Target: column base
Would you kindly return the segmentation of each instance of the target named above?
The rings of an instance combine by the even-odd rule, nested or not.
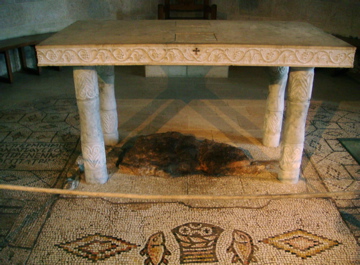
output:
[[[290,171],[288,170],[284,170],[280,169],[278,176],[278,178],[281,182],[285,183],[294,184],[298,183],[300,175],[300,169],[294,169]]]
[[[93,184],[105,184],[108,180],[108,174],[106,166],[103,168],[89,170],[85,170],[85,179],[86,183]]]
[[[263,137],[263,145],[267,147],[278,147],[280,143],[280,134],[275,135],[273,134],[267,134],[265,133]]]
[[[104,139],[105,145],[114,146],[119,142],[119,136],[117,130],[116,133],[110,134],[104,134]]]

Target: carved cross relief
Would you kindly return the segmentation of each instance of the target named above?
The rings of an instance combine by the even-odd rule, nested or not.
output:
[[[199,52],[201,51],[197,48],[196,48],[192,51],[196,54],[194,55],[198,55],[198,51]]]

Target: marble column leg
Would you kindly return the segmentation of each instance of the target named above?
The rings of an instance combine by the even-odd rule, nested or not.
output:
[[[311,97],[314,74],[314,68],[291,68],[290,70],[288,87],[287,104],[285,125],[281,150],[280,165],[279,179],[284,182],[297,183],[299,178],[305,134],[306,119]]]
[[[114,66],[97,66],[98,79],[100,92],[100,111],[102,127],[103,132],[104,136],[104,140],[106,145],[116,145],[119,139],[118,128],[118,122],[116,101],[114,87]]]
[[[80,119],[81,133],[81,145],[84,162],[85,172],[85,179],[87,183],[102,184],[108,181],[108,176],[106,162],[105,147],[99,112],[99,94],[97,73],[95,67],[87,67],[74,67],[73,71],[76,96]]]
[[[270,80],[269,89],[269,93],[266,105],[266,110],[265,117],[264,126],[263,145],[270,147],[277,147],[280,142],[284,108],[284,94],[287,82],[288,76],[289,67],[269,67]]]

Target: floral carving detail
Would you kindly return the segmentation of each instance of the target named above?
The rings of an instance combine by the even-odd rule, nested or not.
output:
[[[99,93],[98,88],[97,75],[92,73],[93,72],[89,73],[85,70],[85,71],[81,70],[77,70],[74,74],[74,78],[77,89],[76,90],[76,97],[81,100],[96,98],[97,97]]]
[[[82,149],[83,153],[84,161],[86,168],[94,169],[102,167],[106,162],[105,154],[103,146],[91,144],[93,145],[84,145],[84,143]]]
[[[283,146],[282,151],[280,162],[280,166],[282,169],[287,170],[295,169],[299,168],[301,164],[303,148],[301,143],[301,145],[289,145]]]
[[[88,61],[90,58],[90,56],[87,50],[83,49],[79,51],[78,54],[79,58],[84,61]]]
[[[313,53],[311,52],[307,52],[309,51],[305,52],[301,55],[301,60],[303,61],[307,61],[311,59],[312,57],[313,59]]]
[[[122,49],[116,49],[112,54],[114,55],[117,60],[123,60],[125,56],[124,51],[123,53]]]
[[[53,51],[52,50],[48,51],[45,55],[45,58],[43,57],[41,58],[44,59],[46,58],[47,59],[51,61],[56,61],[58,58],[59,57],[55,55],[57,54]]]
[[[278,55],[275,51],[271,51],[267,53],[264,55],[264,58],[268,61],[272,61],[278,57]]]
[[[283,112],[282,111],[278,112],[274,112],[270,111],[266,113],[265,120],[265,129],[266,133],[277,134],[279,134],[281,131],[281,125],[283,116]]]
[[[278,65],[297,66],[320,66],[353,67],[354,54],[353,51],[337,50],[286,48],[274,48],[228,47],[218,47],[198,46],[202,51],[200,55],[195,56],[193,52],[193,47],[187,47],[181,48],[177,45],[160,46],[159,45],[140,47],[123,46],[116,48],[103,46],[100,48],[38,48],[38,53],[39,65],[89,65],[110,64],[117,65],[150,64],[197,65],[211,65],[215,64],[232,65],[253,65],[274,66]]]
[[[312,85],[314,76],[314,72],[312,71],[296,71],[291,73],[291,76],[289,80],[291,89],[289,91],[289,98],[290,98],[294,100],[300,100],[304,102],[308,101],[310,99],[312,90]]]
[[[161,56],[160,52],[155,49],[154,49],[152,50],[151,50],[149,54],[150,54],[151,58],[155,59],[153,60],[158,60]]]
[[[117,114],[116,110],[114,111],[103,111],[101,114],[101,118],[102,122],[103,132],[109,134],[109,133],[113,133],[117,131]]]
[[[64,61],[72,61],[74,59],[74,55],[73,54],[69,52],[65,52],[63,56],[64,57]]]

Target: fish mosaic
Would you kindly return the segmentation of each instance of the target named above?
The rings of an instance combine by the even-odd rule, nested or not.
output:
[[[170,251],[166,248],[165,243],[165,237],[163,232],[159,232],[150,236],[144,248],[140,251],[140,255],[148,257],[144,260],[144,265],[155,265],[168,264],[168,260],[165,258],[167,255],[171,255]]]
[[[161,231],[150,235],[139,254],[144,257],[143,265],[157,265],[197,263],[201,264],[208,263],[215,263],[219,262],[217,255],[217,242],[224,230],[218,226],[210,224],[197,222],[192,222],[180,225],[171,230],[179,246],[180,256],[172,258],[171,264],[166,256],[172,255],[166,245],[165,234]],[[120,254],[131,251],[140,246],[116,237],[104,235],[97,233],[81,237],[73,241],[57,244],[55,246],[62,249],[68,253],[94,262],[103,261]],[[257,242],[268,244],[278,249],[294,255],[303,260],[312,257],[341,244],[340,242],[323,237],[300,229],[292,231],[289,231],[282,234],[266,238]],[[254,244],[251,236],[247,233],[243,231],[235,229],[232,233],[231,243],[226,250],[226,252],[233,255],[221,256],[227,259],[226,263],[220,264],[236,264],[249,265],[258,261],[254,253],[260,249]]]
[[[254,246],[251,236],[244,232],[239,230],[234,230],[232,234],[232,242],[230,246],[227,250],[227,252],[235,254],[234,255],[232,259],[232,263],[239,263],[245,265],[249,265],[251,261],[252,262],[257,262],[257,260],[254,256],[254,250],[258,250],[257,246]]]

